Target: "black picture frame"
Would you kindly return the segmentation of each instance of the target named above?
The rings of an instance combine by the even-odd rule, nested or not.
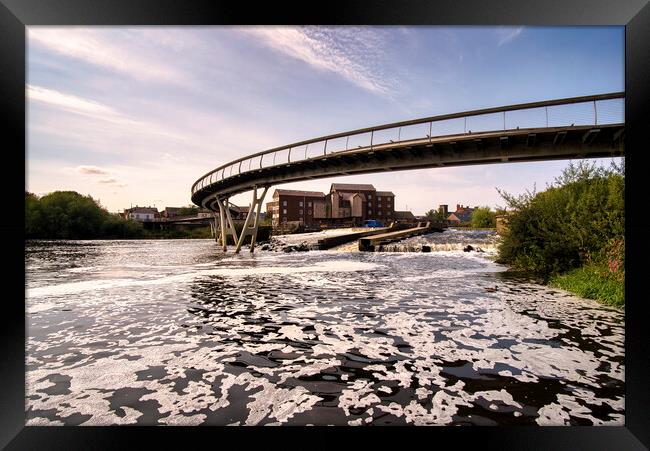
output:
[[[394,431],[395,444],[417,446],[416,438],[424,439],[427,446],[442,446],[441,439],[457,445],[473,444],[481,449],[598,450],[648,449],[650,445],[650,397],[647,382],[650,378],[650,360],[646,351],[649,330],[643,310],[643,257],[649,254],[643,214],[647,206],[641,182],[649,148],[642,142],[649,127],[650,72],[648,66],[650,51],[650,7],[647,0],[556,0],[544,2],[532,0],[505,0],[490,2],[482,0],[448,0],[435,2],[423,0],[384,1],[342,0],[299,6],[292,4],[210,1],[136,0],[0,0],[0,90],[4,164],[0,181],[7,209],[1,223],[5,266],[3,298],[2,357],[0,367],[0,447],[13,450],[52,449],[120,449],[133,447],[135,439],[146,439],[147,448],[166,448],[172,435],[192,436],[188,445],[202,439],[210,440],[213,444],[226,443],[224,427],[216,433],[213,428],[103,427],[25,427],[25,354],[26,322],[24,304],[24,266],[14,262],[22,260],[24,224],[25,159],[21,160],[20,149],[26,150],[25,115],[26,27],[32,25],[196,25],[245,24],[502,25],[625,25],[626,59],[625,71],[626,111],[626,260],[626,289],[629,300],[626,306],[625,366],[626,370],[625,427],[551,427],[411,428],[406,432],[389,428],[356,428],[350,435],[389,443],[386,431]],[[317,428],[308,437],[303,427],[298,441],[294,428],[283,428],[282,447],[329,447],[350,445],[334,438],[341,431]],[[240,428],[228,428],[228,436],[249,434]],[[274,437],[277,432],[264,432]]]

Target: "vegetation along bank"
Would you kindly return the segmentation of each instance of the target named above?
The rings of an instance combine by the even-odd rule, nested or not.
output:
[[[581,162],[570,166],[545,190],[536,194],[534,189],[516,197],[499,190],[512,212],[507,219],[508,228],[499,247],[498,262],[542,276],[548,284],[609,305],[623,307],[625,303],[624,280],[625,276],[624,191],[625,182],[624,165],[612,163],[609,168],[598,167],[594,164]]]

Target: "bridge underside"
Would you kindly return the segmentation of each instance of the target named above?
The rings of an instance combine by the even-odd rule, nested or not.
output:
[[[565,127],[538,129],[525,129],[460,135],[387,144],[324,155],[319,157],[249,171],[228,177],[197,191],[192,197],[192,202],[214,211],[219,211],[217,198],[225,199],[233,195],[251,190],[257,187],[267,187],[277,184],[336,176],[402,170],[496,163],[623,156],[624,150],[624,124]]]
[[[227,250],[226,235],[231,234],[236,244],[235,252],[239,252],[245,235],[252,235],[250,251],[254,250],[262,202],[269,187],[278,184],[337,176],[403,170],[497,163],[624,156],[624,123],[599,126],[577,126],[536,129],[523,129],[458,135],[397,142],[332,153],[313,158],[248,171],[230,176],[196,191],[192,197],[194,203],[219,213],[223,250]],[[236,232],[227,206],[231,195],[254,190],[253,202],[239,237]],[[258,188],[263,190],[258,198]]]

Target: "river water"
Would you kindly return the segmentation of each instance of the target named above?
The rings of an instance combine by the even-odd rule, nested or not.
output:
[[[338,251],[280,252],[261,251],[223,254],[211,240],[82,241],[30,241],[26,247],[27,388],[27,425],[111,425],[115,424],[220,425],[365,425],[513,425],[624,425],[624,314],[518,276],[492,260],[496,238],[492,232],[449,231],[411,239],[407,245],[430,244],[433,252],[385,252],[369,253]],[[462,252],[468,243],[486,252]]]

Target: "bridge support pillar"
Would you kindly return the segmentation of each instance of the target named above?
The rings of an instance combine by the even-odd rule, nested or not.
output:
[[[251,205],[239,236],[236,231],[229,207],[229,198],[220,199],[217,196],[216,201],[219,207],[219,211],[221,238],[222,248],[225,253],[227,250],[227,241],[228,235],[232,236],[235,246],[235,253],[239,253],[243,244],[245,237],[251,235],[250,253],[254,252],[259,224],[261,209],[268,187],[264,187],[263,191],[258,198],[258,188],[254,186],[253,197],[253,201]],[[215,215],[215,240],[216,238],[216,213]]]
[[[246,236],[251,235],[250,253],[254,252],[254,248],[256,243],[256,239],[259,226],[259,218],[263,201],[268,190],[268,186],[263,189],[261,196],[258,197],[258,192],[257,187],[254,187],[253,194],[253,201],[250,207],[239,238],[235,251],[235,254],[239,252]],[[255,212],[254,222],[251,225],[251,221],[254,210]]]
[[[228,197],[222,200],[218,198],[216,200],[219,207],[220,215],[221,239],[223,252],[227,252],[227,238],[229,234],[233,237],[233,241],[236,245],[238,241],[237,233],[231,217],[229,207],[228,209],[229,202]]]

